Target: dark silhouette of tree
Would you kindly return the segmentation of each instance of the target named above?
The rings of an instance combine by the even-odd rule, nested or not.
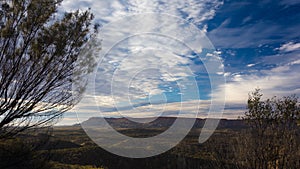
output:
[[[271,169],[298,168],[300,167],[299,160],[300,159],[299,152],[300,152],[299,145],[299,130],[297,123],[300,117],[300,109],[298,99],[295,95],[279,98],[275,97],[262,101],[262,95],[259,89],[256,89],[253,93],[249,95],[248,104],[248,110],[245,114],[244,119],[249,127],[238,139],[238,145],[236,149],[236,158],[239,164],[243,164],[243,168],[262,169]]]
[[[99,43],[94,39],[98,26],[94,26],[94,33],[91,23],[93,16],[89,10],[85,11],[78,11],[61,14],[57,10],[62,0],[1,0],[0,5],[0,138],[10,136],[30,128],[48,126],[52,125],[68,110],[80,99],[79,95],[83,92],[85,83],[80,79],[86,74],[90,72],[95,64],[95,58],[92,56],[94,51],[98,49]],[[77,85],[77,90],[72,91],[72,85]]]

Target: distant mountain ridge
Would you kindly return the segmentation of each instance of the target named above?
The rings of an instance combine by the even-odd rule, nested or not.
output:
[[[125,118],[106,118],[106,120],[111,126],[115,128],[142,129],[166,128],[168,128],[174,123],[177,118],[175,117],[158,117],[157,119],[149,123],[137,123],[129,120]],[[237,129],[246,128],[246,125],[244,121],[235,119],[236,120],[222,119],[219,121],[218,128],[221,129],[227,128],[232,129]],[[187,118],[179,118],[179,120],[183,120],[187,123],[193,123],[194,120],[194,124],[193,128],[198,129],[198,128],[202,128],[206,120],[207,119],[202,119],[198,118],[195,120],[195,119]],[[83,126],[99,126],[100,117],[93,117],[82,123]],[[146,118],[144,118],[145,121],[150,121]]]

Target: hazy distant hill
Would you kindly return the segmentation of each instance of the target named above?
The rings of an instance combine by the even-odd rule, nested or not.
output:
[[[106,120],[112,127],[117,128],[127,128],[144,129],[163,128],[167,128],[171,126],[177,118],[173,117],[160,117],[155,120],[149,123],[137,123],[129,120],[125,118],[106,118]],[[246,127],[243,121],[241,120],[233,120],[221,119],[218,126],[219,129],[227,128],[232,129],[239,129],[244,128]],[[100,118],[96,117],[93,117],[82,123],[85,126],[99,126],[100,124]],[[195,123],[194,124],[194,128],[202,128],[205,122],[205,119],[196,119]],[[184,120],[186,124],[187,123],[193,123],[194,119],[185,118],[181,118],[178,120]],[[149,120],[145,118],[144,120],[149,122]]]

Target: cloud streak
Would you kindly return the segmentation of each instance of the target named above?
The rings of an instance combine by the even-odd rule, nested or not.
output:
[[[96,98],[98,106],[107,113],[117,114],[116,107],[122,112],[134,116],[139,116],[131,109],[137,109],[144,115],[149,106],[160,107],[166,104],[177,108],[178,98],[182,97],[182,91],[188,87],[175,82],[195,77],[198,86],[203,90],[210,91],[207,69],[201,59],[217,57],[225,62],[214,72],[219,76],[227,77],[227,84],[221,84],[212,90],[216,92],[210,96],[217,98],[225,89],[226,93],[226,108],[223,117],[230,118],[235,118],[243,113],[249,93],[257,87],[261,88],[266,97],[279,96],[294,94],[300,95],[299,79],[300,65],[299,59],[300,55],[299,28],[299,2],[293,0],[273,1],[246,1],[242,2],[230,1],[186,0],[177,0],[173,1],[165,0],[130,0],[126,1],[122,0],[64,0],[61,10],[86,9],[91,7],[97,22],[105,26],[101,36],[106,54],[97,73]],[[214,45],[218,48],[218,53],[204,50],[213,44],[198,46],[199,42],[192,43],[199,34],[195,32],[189,33],[186,24],[178,22],[177,17],[193,24],[207,34]],[[195,51],[193,52],[180,42],[188,42]],[[175,113],[172,108],[165,109],[170,115]],[[186,32],[176,39],[176,32]],[[154,15],[146,17],[145,13],[150,14],[157,13],[165,15]],[[162,33],[169,36],[154,35],[153,32]],[[149,111],[149,115],[159,115],[154,111]],[[166,19],[160,16],[168,16],[174,19]],[[184,66],[188,66],[192,70],[188,72]],[[142,16],[140,19],[129,16]],[[146,35],[140,32],[150,32]],[[201,100],[211,100],[207,97]],[[202,37],[202,41],[208,40]],[[136,22],[140,20],[144,22]]]

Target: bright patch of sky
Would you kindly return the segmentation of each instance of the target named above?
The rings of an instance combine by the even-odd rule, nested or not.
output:
[[[123,36],[132,30],[138,32],[136,25],[122,22],[122,18],[134,15],[147,13],[166,14],[184,19],[204,32],[219,52],[206,52],[204,46],[194,53],[174,39],[166,38],[159,36],[150,36],[144,35],[136,36],[120,42],[107,54],[98,70],[96,78],[96,98],[99,102],[98,108],[102,110],[106,116],[118,116],[122,115],[135,116],[137,112],[141,112],[138,117],[144,117],[160,115],[162,109],[167,111],[167,115],[174,115],[178,107],[182,105],[181,101],[186,104],[185,113],[189,117],[188,108],[196,100],[180,100],[182,95],[182,87],[178,81],[194,77],[196,81],[201,100],[203,104],[200,105],[199,117],[206,117],[206,112],[210,99],[226,92],[226,107],[222,118],[235,118],[243,114],[245,110],[248,93],[252,91],[257,87],[261,88],[266,97],[283,96],[294,94],[300,96],[300,80],[299,76],[300,68],[300,9],[300,1],[290,0],[273,1],[267,0],[248,1],[191,0],[176,0],[172,1],[166,0],[111,0],[64,0],[60,10],[71,10],[80,9],[84,10],[90,8],[96,17],[95,22],[105,25],[111,23],[121,23],[123,32],[114,24],[106,31],[119,33],[107,35],[104,31],[102,34],[110,44],[117,41],[119,36]],[[217,75],[226,77],[227,83],[218,85],[212,95],[207,71],[201,59],[196,54],[217,55],[223,63],[219,71],[215,71]],[[143,31],[157,28],[158,32],[172,32],[172,30],[182,31],[184,26],[173,27],[171,23],[172,19],[167,21],[157,17],[145,17]],[[60,124],[74,124],[75,113],[66,113],[66,118]],[[93,106],[86,102],[87,117],[91,116],[99,111]],[[156,27],[160,25],[171,25],[163,29]],[[147,59],[137,59],[146,56],[152,56]],[[187,65],[192,72],[185,70]],[[111,104],[117,100],[117,106]],[[186,37],[189,41],[192,42],[191,37]],[[128,96],[127,100],[123,100],[125,96]],[[115,90],[111,90],[112,86]]]

